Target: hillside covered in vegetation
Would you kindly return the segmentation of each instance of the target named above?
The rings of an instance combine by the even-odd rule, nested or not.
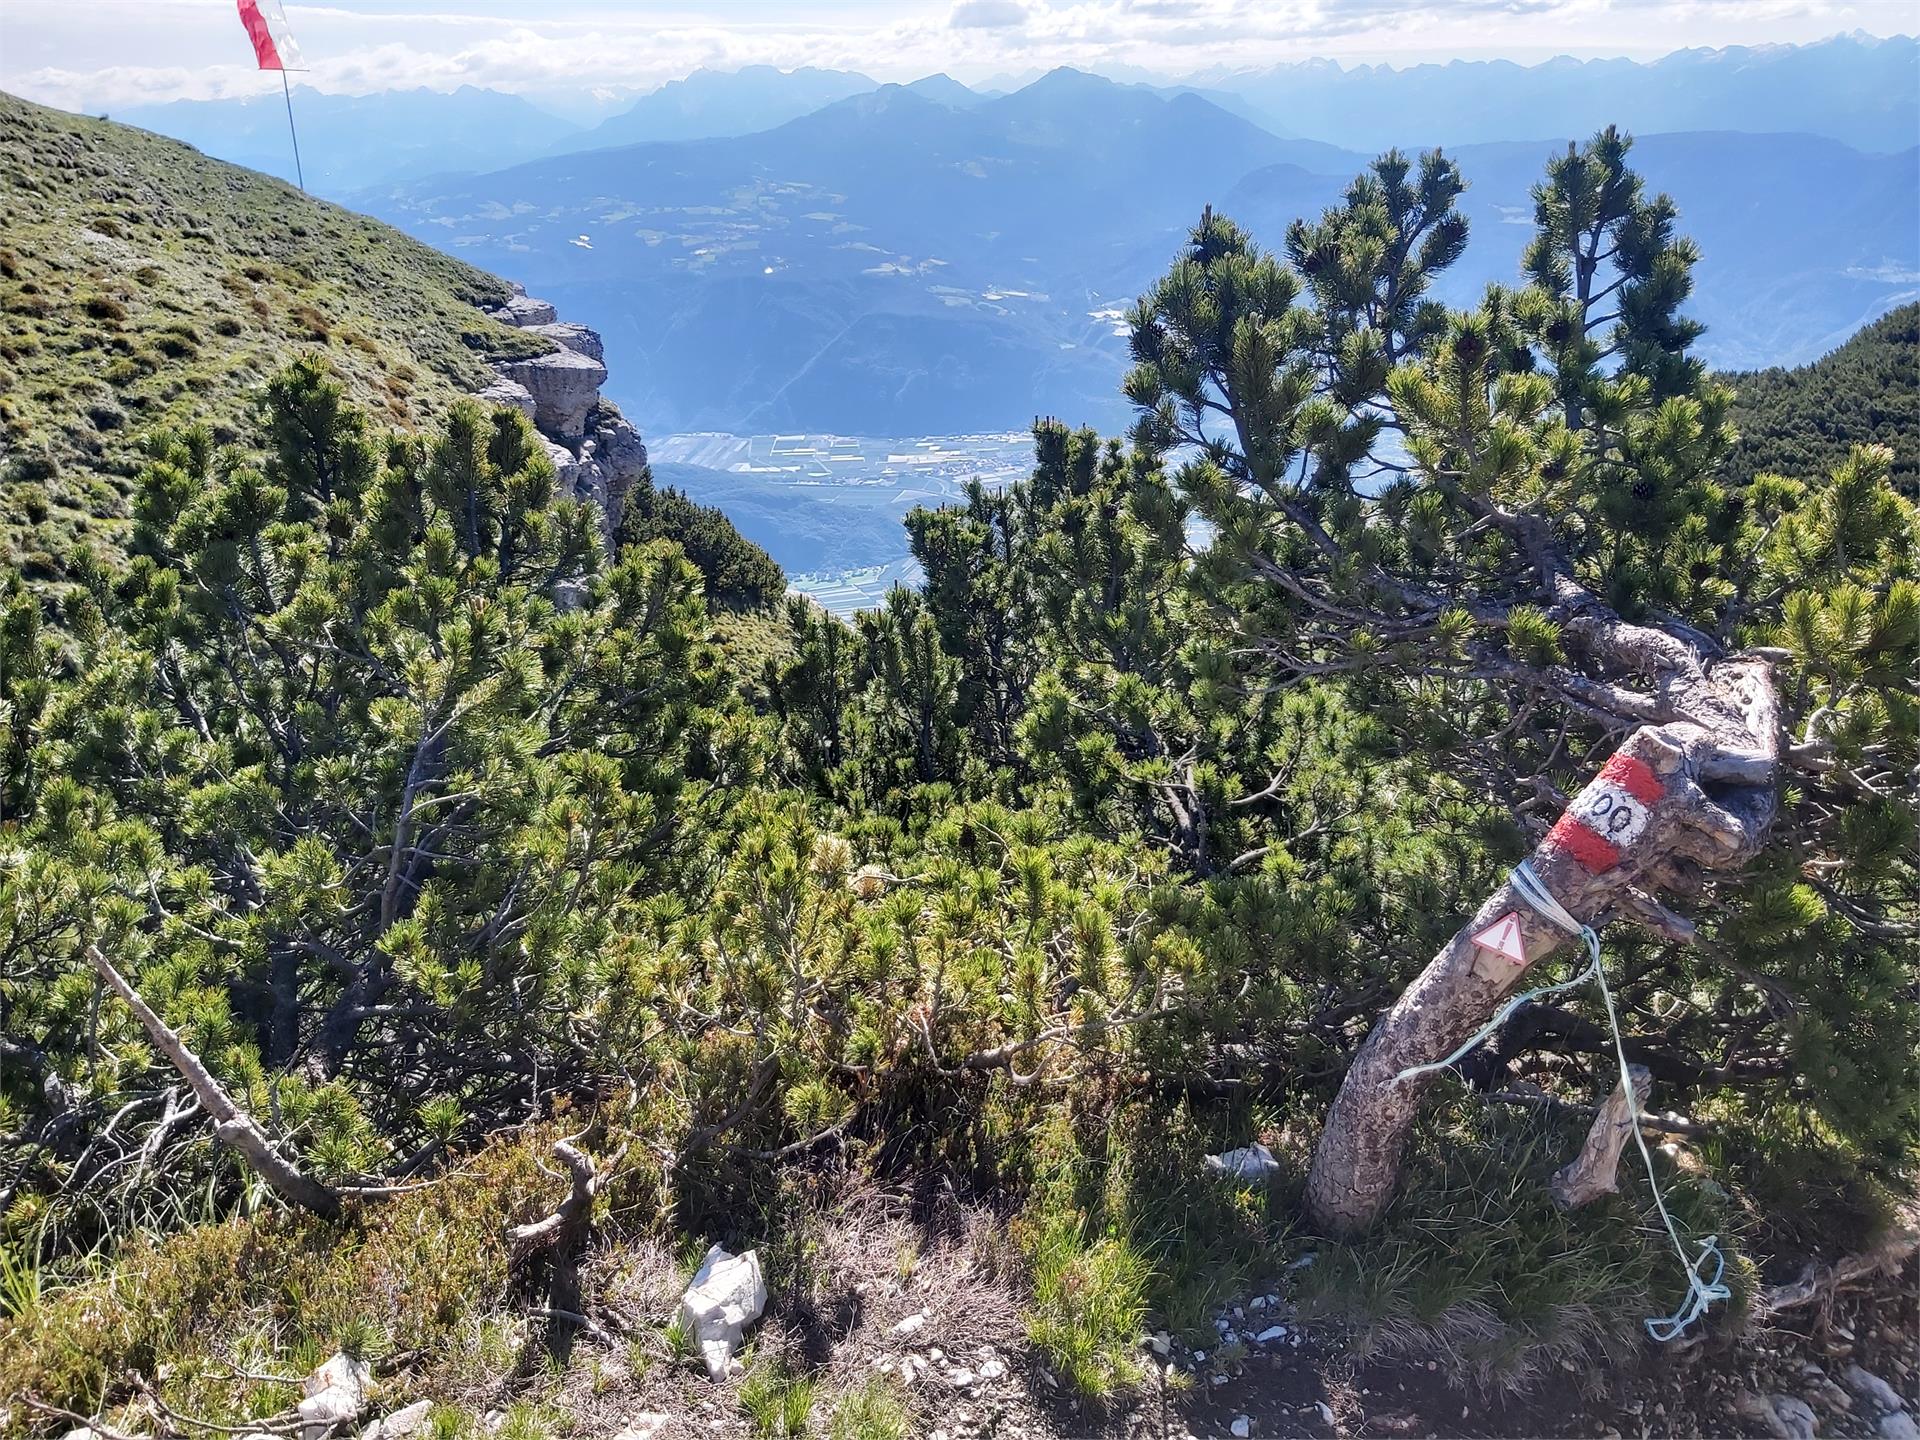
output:
[[[1920,1143],[1915,806],[1920,526],[1882,445],[1752,480],[1734,470],[1733,391],[1696,360],[1679,207],[1638,184],[1628,138],[1609,129],[1547,167],[1522,271],[1466,312],[1431,297],[1471,240],[1450,160],[1383,155],[1329,209],[1262,240],[1208,210],[1130,313],[1126,436],[1040,422],[1028,479],[910,519],[925,584],[848,625],[803,602],[751,611],[778,573],[740,572],[755,647],[714,643],[727,557],[697,563],[719,524],[662,490],[610,517],[557,482],[556,458],[523,411],[450,398],[431,426],[400,427],[366,349],[296,343],[201,416],[183,389],[140,428],[121,563],[81,550],[58,588],[21,564],[0,577],[0,1429],[130,1435],[341,1433],[374,1419],[442,1437],[995,1433],[1419,1431],[1551,1386],[1528,1432],[1591,1433],[1618,1377],[1671,1374],[1790,1314],[1835,1314],[1836,1287],[1904,1254]],[[734,1263],[752,1269],[724,1344],[683,1290]],[[1852,1411],[1783,1366],[1739,1405]],[[1391,1425],[1363,1363],[1426,1397]],[[177,285],[225,287],[182,238]],[[1849,1354],[1882,1366],[1878,1321]],[[156,363],[157,395],[200,359]]]
[[[474,307],[504,302],[506,283],[340,207],[306,197],[290,185],[205,157],[180,142],[0,95],[0,463],[9,556],[43,574],[58,565],[71,539],[89,535],[117,543],[143,436],[155,429],[200,422],[223,444],[249,432],[251,395],[294,354],[323,353],[355,402],[393,425],[412,428],[442,418],[453,401],[490,381],[486,359],[549,350],[552,342],[489,320]]]
[[[1899,307],[1866,327],[1826,357],[1796,369],[1772,369],[1729,376],[1737,396],[1732,417],[1742,437],[1729,462],[1735,474],[1746,480],[1762,472],[1798,474],[1839,464],[1854,445],[1885,445],[1894,453],[1891,471],[1895,484],[1911,497],[1920,490],[1920,302]]]

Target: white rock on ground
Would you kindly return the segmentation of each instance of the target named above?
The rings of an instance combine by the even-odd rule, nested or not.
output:
[[[422,1399],[376,1420],[363,1432],[359,1440],[405,1440],[424,1429],[432,1408],[432,1401]]]
[[[926,1312],[922,1311],[907,1316],[894,1325],[891,1333],[903,1336],[913,1334],[925,1325],[928,1318]]]
[[[717,1244],[710,1249],[683,1296],[678,1321],[697,1344],[712,1380],[724,1379],[747,1327],[760,1317],[768,1297],[756,1251],[735,1256]]]
[[[1283,1339],[1288,1335],[1287,1326],[1275,1325],[1260,1332],[1255,1338],[1257,1343],[1268,1343]]]
[[[626,1427],[618,1433],[614,1440],[655,1440],[666,1427],[671,1417],[664,1412],[642,1411],[633,1416]]]
[[[1890,1412],[1905,1409],[1905,1400],[1888,1382],[1855,1363],[1848,1366],[1840,1378],[1847,1389],[1877,1412]]]
[[[1280,1168],[1279,1163],[1265,1145],[1257,1142],[1250,1146],[1206,1157],[1205,1166],[1207,1173],[1248,1181],[1266,1181]]]
[[[1251,1434],[1251,1419],[1244,1414],[1235,1418],[1231,1423],[1230,1428],[1231,1434],[1239,1440],[1243,1440]]]
[[[1920,1440],[1920,1431],[1911,1415],[1904,1410],[1895,1410],[1881,1415],[1876,1423],[1876,1433],[1880,1440]]]
[[[303,1389],[305,1396],[296,1407],[304,1440],[321,1440],[334,1428],[355,1418],[365,1407],[372,1377],[370,1368],[365,1362],[337,1352],[305,1379]]]

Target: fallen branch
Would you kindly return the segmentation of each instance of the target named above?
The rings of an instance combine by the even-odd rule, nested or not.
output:
[[[1872,1249],[1846,1256],[1832,1263],[1810,1262],[1795,1280],[1763,1288],[1753,1304],[1754,1320],[1764,1323],[1779,1312],[1823,1301],[1841,1288],[1895,1268],[1920,1251],[1920,1215],[1910,1209],[1903,1212],[1899,1224]]]
[[[555,1210],[538,1220],[526,1224],[508,1227],[507,1237],[518,1252],[545,1248],[589,1214],[600,1180],[592,1159],[569,1140],[555,1141],[552,1152],[567,1168],[571,1176],[571,1191]]]
[[[126,1004],[192,1090],[202,1106],[214,1120],[215,1137],[237,1149],[275,1192],[291,1203],[330,1219],[340,1213],[340,1193],[305,1173],[278,1152],[267,1134],[235,1101],[178,1034],[165,1024],[96,946],[89,945],[86,955],[98,974]]]
[[[1556,1174],[1550,1186],[1555,1203],[1569,1212],[1617,1191],[1617,1169],[1622,1148],[1633,1131],[1636,1113],[1651,1089],[1652,1077],[1646,1066],[1634,1065],[1616,1086],[1595,1117],[1579,1156]]]

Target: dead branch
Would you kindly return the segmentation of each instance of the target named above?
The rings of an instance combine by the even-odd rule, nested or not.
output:
[[[1617,1169],[1622,1148],[1633,1131],[1636,1113],[1644,1104],[1652,1085],[1651,1073],[1644,1065],[1631,1066],[1596,1115],[1579,1156],[1556,1174],[1550,1186],[1554,1200],[1563,1210],[1575,1210],[1617,1190]]]
[[[1754,1319],[1764,1324],[1779,1312],[1820,1302],[1840,1289],[1899,1266],[1920,1250],[1920,1213],[1908,1208],[1902,1212],[1899,1223],[1872,1249],[1843,1257],[1833,1263],[1810,1262],[1795,1280],[1763,1288],[1753,1304]]]
[[[125,1003],[193,1091],[202,1106],[213,1119],[216,1137],[238,1150],[276,1193],[291,1203],[330,1219],[340,1212],[339,1192],[311,1177],[279,1153],[264,1130],[235,1101],[178,1034],[165,1024],[96,946],[90,945],[86,955],[98,974]]]

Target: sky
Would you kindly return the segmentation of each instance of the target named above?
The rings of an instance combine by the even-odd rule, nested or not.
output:
[[[728,69],[755,63],[855,69],[883,82],[943,71],[967,83],[1024,76],[1065,63],[1123,78],[1182,78],[1219,68],[1245,68],[1313,58],[1395,64],[1501,57],[1530,63],[1558,54],[1649,58],[1681,48],[1807,42],[1856,28],[1878,36],[1912,31],[1917,11],[1911,0],[777,0],[335,0],[311,5],[285,0],[286,14],[309,67],[303,83],[345,94],[420,86],[447,91],[466,83],[529,94],[633,95],[702,67]],[[232,0],[0,0],[0,89],[66,108],[100,112],[140,103],[262,94],[278,85],[256,70]]]

